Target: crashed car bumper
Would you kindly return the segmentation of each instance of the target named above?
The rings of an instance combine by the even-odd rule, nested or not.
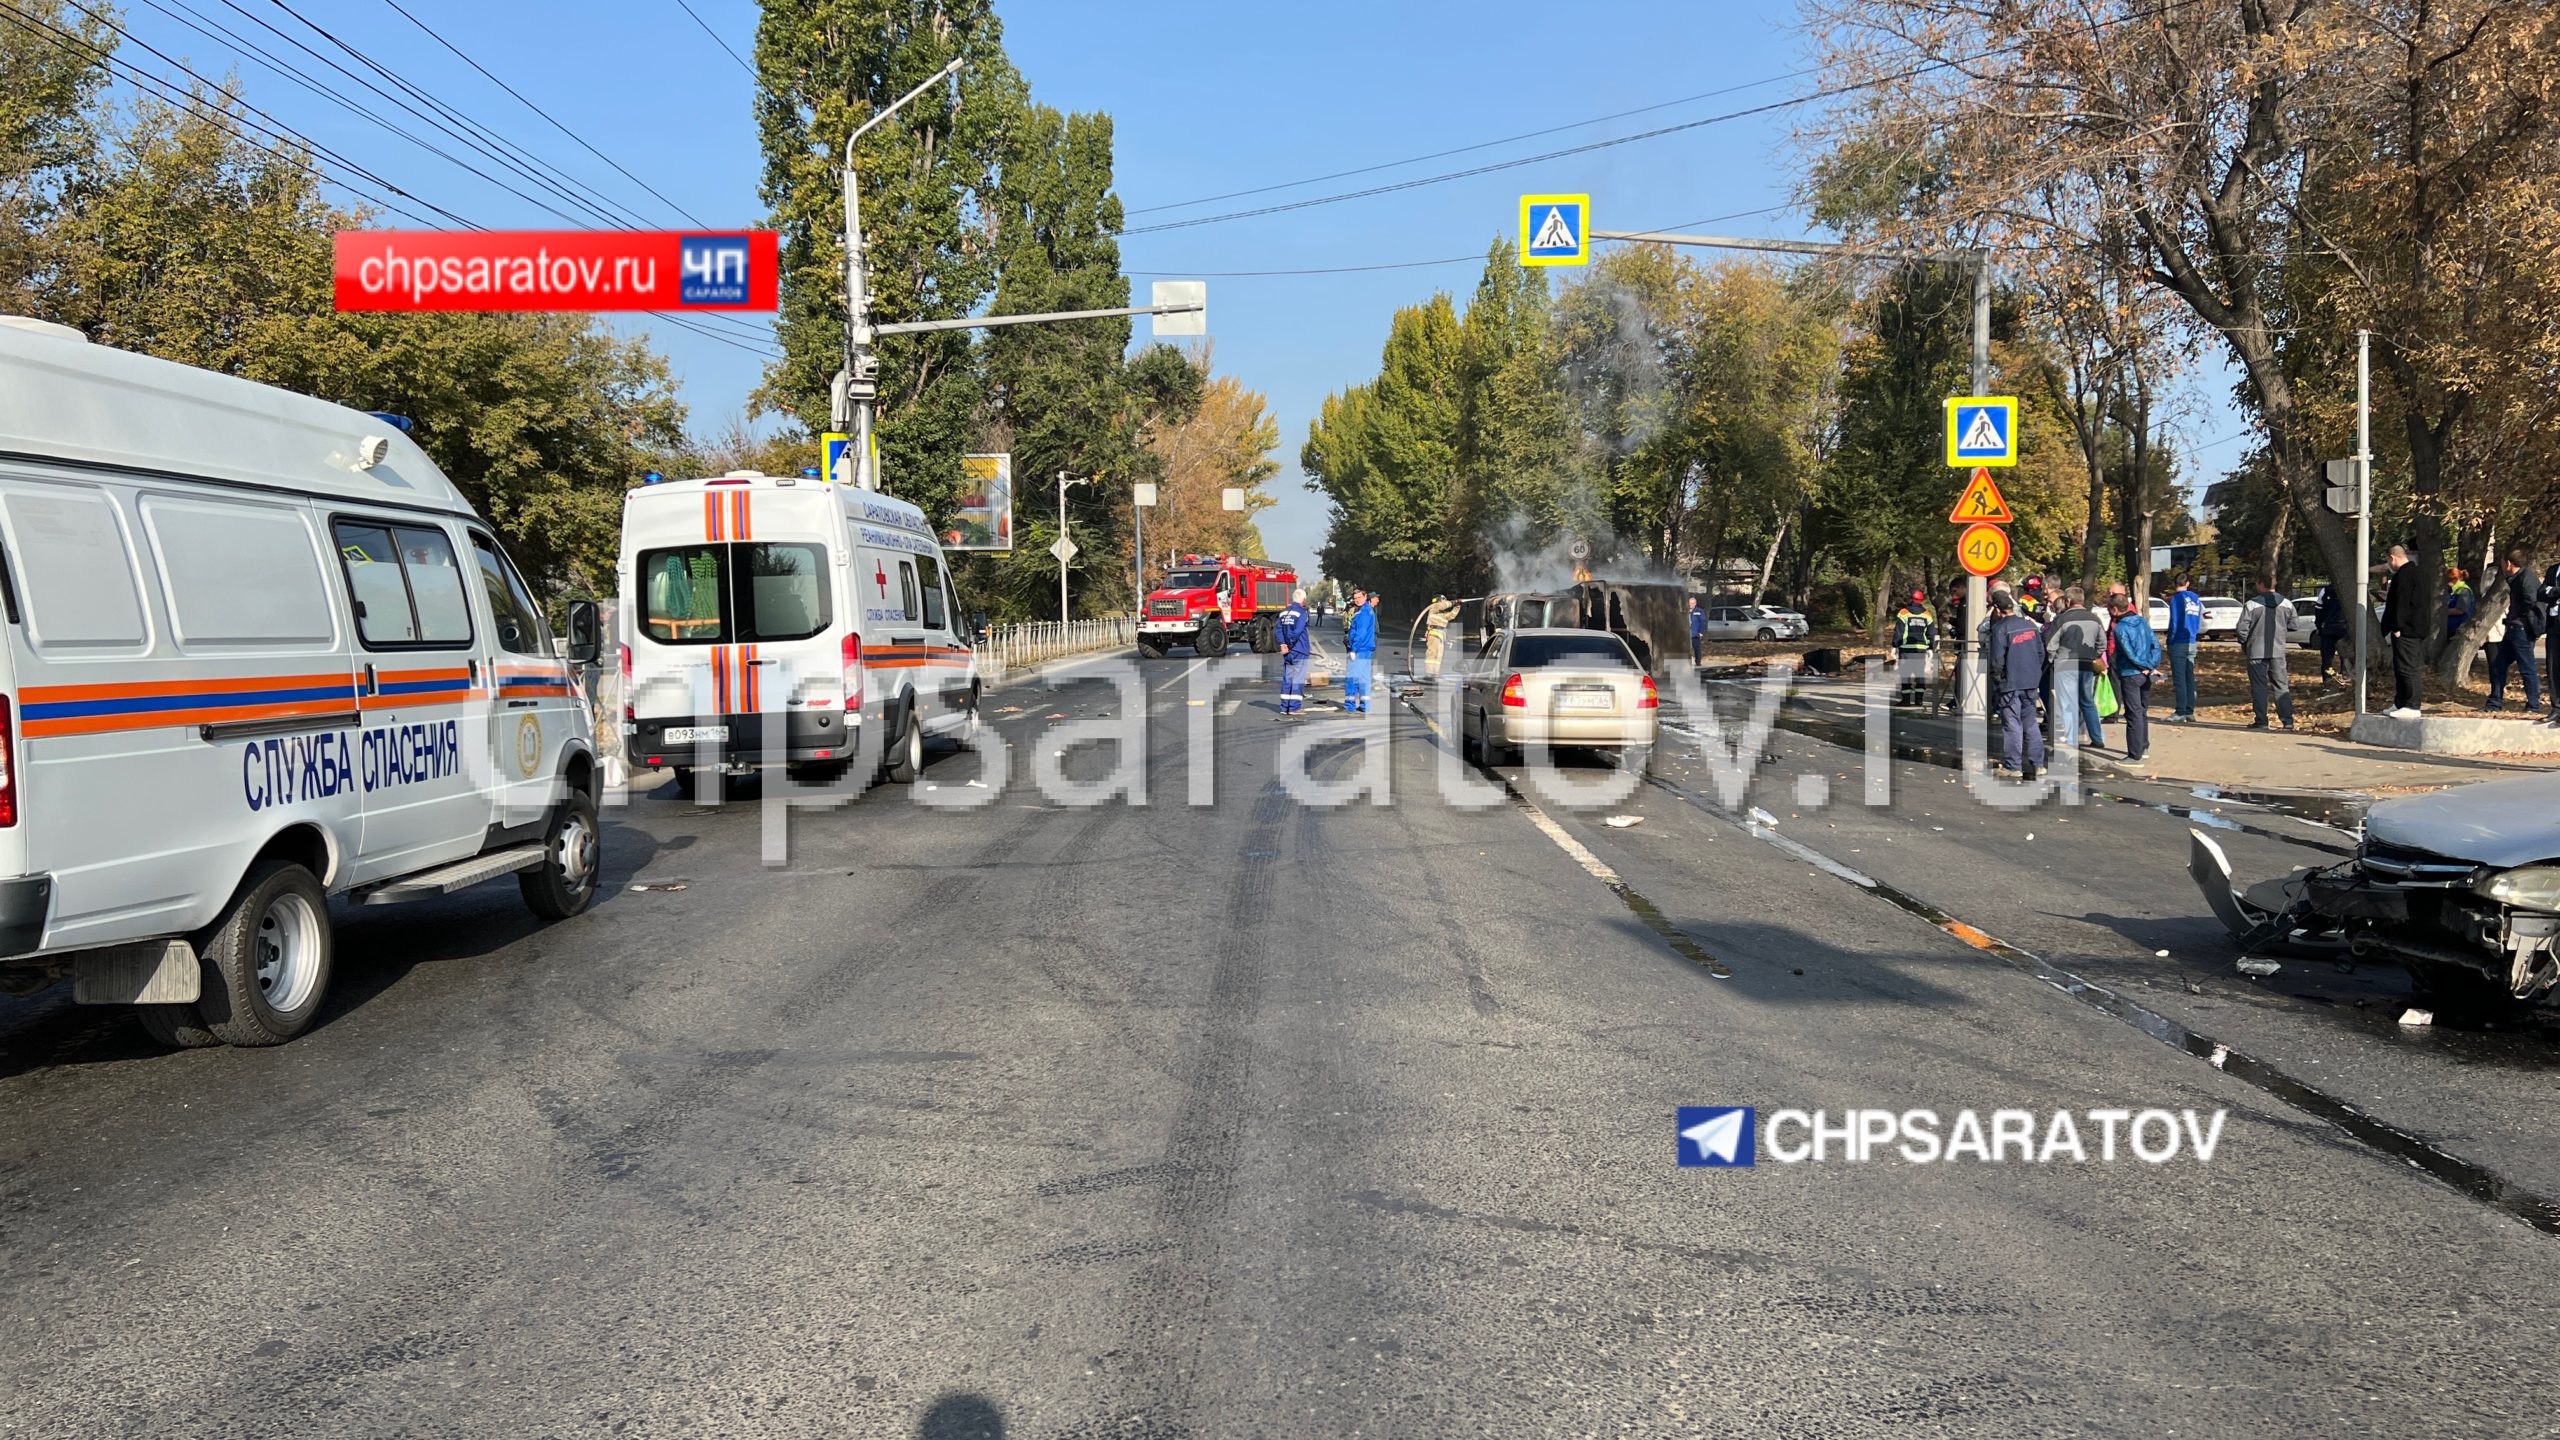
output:
[[[2490,870],[2464,862],[2365,851],[2349,863],[2308,869],[2242,890],[2233,884],[2227,859],[2214,840],[2191,831],[2190,873],[2216,914],[2246,949],[2256,952],[2335,955],[2340,949],[2359,959],[2391,960],[2420,975],[2460,974],[2502,989],[2515,1000],[2560,1004],[2560,914],[2501,904],[2478,892]]]

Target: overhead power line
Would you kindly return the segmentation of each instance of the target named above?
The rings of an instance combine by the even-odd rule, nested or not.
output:
[[[396,0],[385,0],[386,4],[476,71],[508,93],[546,122],[698,228],[713,228],[590,143],[583,135],[564,124],[415,16]]]
[[[1301,200],[1128,228],[1120,233],[1129,236],[1195,227],[1298,210],[1414,189],[1617,147],[1794,108],[1910,80],[1931,72],[1977,63],[2043,42],[2039,39],[1959,58],[1923,61],[1887,75],[1819,89],[1800,95],[1645,131],[1443,173]],[[2168,0],[2161,5],[2083,26],[2089,34],[2196,6],[2206,0]]]
[[[1484,141],[1294,180],[1230,191],[1183,201],[1162,203],[1128,210],[1129,215],[1154,213],[1331,181],[1486,149],[1611,121],[1804,78],[1820,72],[1818,66],[1736,84],[1676,99]]]
[[[1133,277],[1252,278],[1328,275],[1421,268],[1464,263],[1482,263],[1486,257],[1482,251],[1468,254],[1431,259],[1333,267],[1220,271],[1186,270],[1128,270],[1123,273]],[[1795,208],[1792,204],[1780,204],[1655,227],[1639,233],[1648,235],[1669,232],[1688,227],[1774,214]]]
[[[753,79],[757,78],[757,73],[753,65],[742,56],[699,14],[687,0],[675,0],[676,4],[692,19],[694,23],[724,51]]]
[[[113,16],[102,16],[73,0],[74,6],[100,20],[127,44],[165,64],[192,83],[194,89],[146,69],[77,33],[29,15],[15,5],[0,5],[0,16],[62,50],[100,64],[109,74],[174,107],[193,112],[274,150],[318,181],[355,197],[359,202],[432,228],[440,221],[463,230],[485,231],[490,228],[426,199],[288,125],[125,29]],[[665,313],[668,322],[703,337],[763,355],[775,352],[769,343],[757,345],[695,323],[693,317]],[[227,97],[229,106],[207,102],[207,94]]]

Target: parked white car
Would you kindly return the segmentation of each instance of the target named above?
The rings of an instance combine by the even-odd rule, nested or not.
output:
[[[1704,632],[1708,639],[1770,641],[1801,637],[1809,628],[1803,616],[1767,606],[1727,606],[1708,609]]]
[[[2235,636],[2243,602],[2235,597],[2225,596],[2201,596],[2202,610],[2201,637]]]

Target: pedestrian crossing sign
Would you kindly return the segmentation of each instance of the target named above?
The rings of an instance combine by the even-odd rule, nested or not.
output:
[[[1954,468],[2005,467],[2017,465],[2016,402],[2015,397],[1951,397],[1946,400],[1946,464]]]
[[[1590,197],[1586,194],[1521,195],[1519,260],[1523,266],[1583,265],[1590,259]]]
[[[853,464],[854,454],[852,437],[844,433],[828,432],[822,434],[822,451],[821,482],[827,484],[841,484],[851,487],[856,486],[857,478]]]

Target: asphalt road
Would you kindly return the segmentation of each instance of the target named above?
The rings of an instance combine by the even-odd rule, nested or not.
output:
[[[1475,810],[1439,798],[1443,745],[1413,711],[1394,716],[1390,805],[1301,806],[1272,781],[1282,738],[1315,729],[1314,774],[1341,780],[1362,763],[1347,717],[1275,724],[1268,682],[1192,708],[1182,655],[1146,666],[1152,759],[1147,805],[1056,806],[1021,777],[984,809],[931,810],[890,789],[791,820],[787,864],[765,865],[761,807],[637,796],[611,826],[609,890],[586,917],[539,928],[505,887],[341,918],[338,994],[322,1027],[278,1050],[154,1051],[121,1016],[42,996],[0,1005],[0,1433],[35,1435],[599,1435],[1147,1437],[1640,1434],[2507,1435],[2554,1432],[2541,1374],[2560,1339],[2560,1239],[2520,1219],[2513,1198],[2560,1195],[2551,1039],[2540,1032],[2397,1034],[2395,977],[2302,969],[2244,981],[2183,877],[2186,821],[2143,794],[2021,818],[1978,812],[1929,764],[1897,764],[1892,808],[1794,805],[1799,775],[1854,789],[1855,758],[1806,735],[1780,735],[1754,792],[1779,840],[1725,813],[1695,755],[1664,758],[1630,798],[1590,813],[1502,796]],[[2212,1163],[1773,1164],[1742,1171],[1675,1168],[1673,1106],[2228,1110]],[[2293,1096],[2212,1064],[2034,974],[2038,962],[2104,985],[2305,1087]],[[1112,691],[1089,685],[1003,692],[999,728],[1030,752],[1044,726],[1118,711]],[[2471,1194],[2315,1111],[2341,1102],[2508,1187]],[[2243,869],[2313,862],[2320,831],[2263,815],[2227,835]],[[1182,803],[1199,710],[1217,717],[1214,806]],[[935,796],[964,794],[972,756],[933,764]],[[2011,946],[1968,944],[1917,907]]]

